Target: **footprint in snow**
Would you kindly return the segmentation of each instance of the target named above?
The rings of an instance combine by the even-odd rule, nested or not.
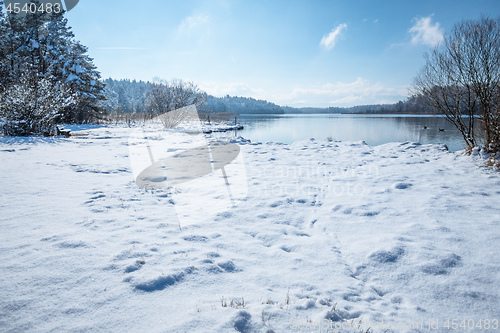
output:
[[[206,265],[204,269],[206,271],[211,274],[218,274],[226,272],[227,273],[231,273],[237,271],[238,271],[233,261],[231,260],[215,262],[211,259],[207,258],[208,259],[204,259],[200,262],[205,265]]]
[[[336,212],[342,208],[342,205],[336,205],[336,206],[332,208],[332,212]]]
[[[100,199],[102,199],[106,198],[106,196],[103,192],[99,191],[96,191],[89,194],[93,195],[89,198],[89,200],[84,203],[86,204],[91,204]]]
[[[128,274],[136,271],[140,269],[145,265],[145,261],[143,260],[137,260],[134,264],[130,265],[125,268],[124,272]]]
[[[114,257],[113,261],[121,261],[129,259],[135,259],[140,258],[140,259],[153,256],[149,253],[143,252],[135,252],[128,250],[124,250],[126,251],[123,251],[119,254]]]
[[[401,247],[396,247],[388,251],[382,250],[374,252],[368,257],[371,260],[375,262],[383,264],[394,263],[400,259],[405,253],[404,249]]]
[[[240,310],[232,317],[231,321],[233,324],[234,329],[238,332],[244,333],[253,331],[253,329],[251,321],[251,314],[245,310]]]
[[[392,302],[390,303],[397,304],[401,304],[403,302],[403,298],[399,296],[394,296],[392,297],[391,297],[390,301]]]
[[[215,252],[210,252],[205,255],[209,258],[216,258],[220,257],[220,254],[219,254]]]
[[[53,235],[55,236],[44,238],[42,238],[41,241],[46,242],[55,242],[61,239],[61,237],[56,235]]]
[[[225,212],[224,212],[217,214],[217,216],[215,220],[217,221],[221,221],[223,219],[231,218],[233,215],[234,214],[228,211],[227,211]]]
[[[434,275],[444,275],[449,274],[452,268],[458,267],[462,266],[462,258],[453,253],[443,258],[436,263],[427,264],[420,267],[423,273]]]
[[[186,278],[186,276],[191,274],[195,272],[197,268],[189,267],[184,270],[178,273],[167,275],[163,275],[158,277],[154,279],[135,284],[134,288],[139,291],[150,292],[160,291],[165,289],[168,287],[172,286],[181,282]]]
[[[73,249],[78,248],[89,247],[87,244],[81,241],[76,241],[72,242],[71,241],[67,242],[63,242],[56,244],[56,246],[65,249]]]
[[[209,241],[208,237],[204,236],[191,235],[189,236],[185,236],[184,235],[183,240],[191,242],[204,242],[202,243]]]
[[[347,208],[343,210],[343,214],[348,215],[352,214],[353,209],[351,208]]]
[[[236,266],[232,260],[226,260],[228,261],[219,262],[217,265],[225,271],[228,272],[233,272],[237,271],[237,270]]]
[[[220,267],[214,264],[212,264],[205,268],[206,269],[204,270],[210,274],[219,274],[224,272]]]
[[[400,182],[395,184],[392,186],[396,189],[401,190],[408,189],[413,186],[411,183],[406,183]]]

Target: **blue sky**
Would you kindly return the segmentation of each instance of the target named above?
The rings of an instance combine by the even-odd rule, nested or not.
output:
[[[79,5],[66,15],[76,36],[89,50],[104,78],[151,80],[155,77],[193,81],[202,89],[215,96],[234,95],[265,99],[280,105],[301,106],[346,106],[381,103],[391,103],[406,98],[413,78],[423,64],[423,53],[431,49],[460,20],[478,18],[482,15],[500,16],[500,0],[453,1],[445,0],[406,0],[284,1],[236,0],[184,1],[152,0],[135,1],[123,0],[80,0]]]

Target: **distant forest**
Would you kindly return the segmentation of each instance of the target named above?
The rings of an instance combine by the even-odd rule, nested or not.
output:
[[[297,108],[285,106],[280,106],[270,102],[247,97],[238,97],[234,96],[216,97],[207,94],[206,101],[199,111],[205,113],[249,114],[294,114],[333,113],[338,114],[342,113],[361,114],[430,114],[431,112],[418,98],[412,97],[394,104],[366,105],[345,108],[341,107],[315,108],[311,107],[301,108]],[[147,97],[154,83],[134,80],[116,80],[109,78],[103,81],[106,85],[104,91],[107,98],[105,109],[112,113],[125,113],[129,114],[146,112],[145,106]]]
[[[328,113],[343,114],[347,113],[354,114],[433,114],[434,112],[427,107],[419,97],[414,97],[412,96],[404,101],[400,101],[394,104],[386,104],[364,105],[349,107],[334,107],[322,108],[306,107],[302,108],[286,107],[282,107],[285,113],[296,114],[321,114]]]

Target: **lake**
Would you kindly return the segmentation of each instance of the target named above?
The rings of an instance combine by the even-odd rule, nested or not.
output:
[[[450,150],[456,151],[464,148],[463,140],[458,130],[442,116],[414,115],[375,115],[331,114],[310,114],[306,115],[289,114],[285,115],[239,115],[237,119],[245,128],[240,131],[223,134],[227,136],[239,135],[254,142],[265,142],[272,141],[290,144],[296,141],[313,138],[318,139],[325,139],[330,138],[334,140],[349,141],[364,141],[370,145],[378,145],[390,142],[404,142],[408,141],[419,142],[423,144],[436,143],[446,144]]]

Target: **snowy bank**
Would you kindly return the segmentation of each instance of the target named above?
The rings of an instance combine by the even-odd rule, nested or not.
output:
[[[498,327],[500,303],[500,175],[467,156],[446,151],[442,146],[396,143],[373,147],[360,142],[300,141],[291,145],[252,143],[239,139],[248,187],[246,196],[234,197],[234,206],[208,212],[189,225],[180,225],[179,209],[192,207],[221,200],[228,193],[214,188],[201,188],[191,202],[178,200],[185,188],[148,191],[136,186],[129,157],[133,129],[110,127],[86,129],[87,137],[38,139],[0,138],[1,215],[0,219],[1,253],[0,327],[7,332],[97,331],[108,332],[360,332],[372,327],[371,332],[440,332],[453,323],[475,325],[471,332],[481,331],[478,326]],[[164,141],[154,128],[144,130],[150,140]],[[224,189],[223,174],[210,175],[219,179]]]

